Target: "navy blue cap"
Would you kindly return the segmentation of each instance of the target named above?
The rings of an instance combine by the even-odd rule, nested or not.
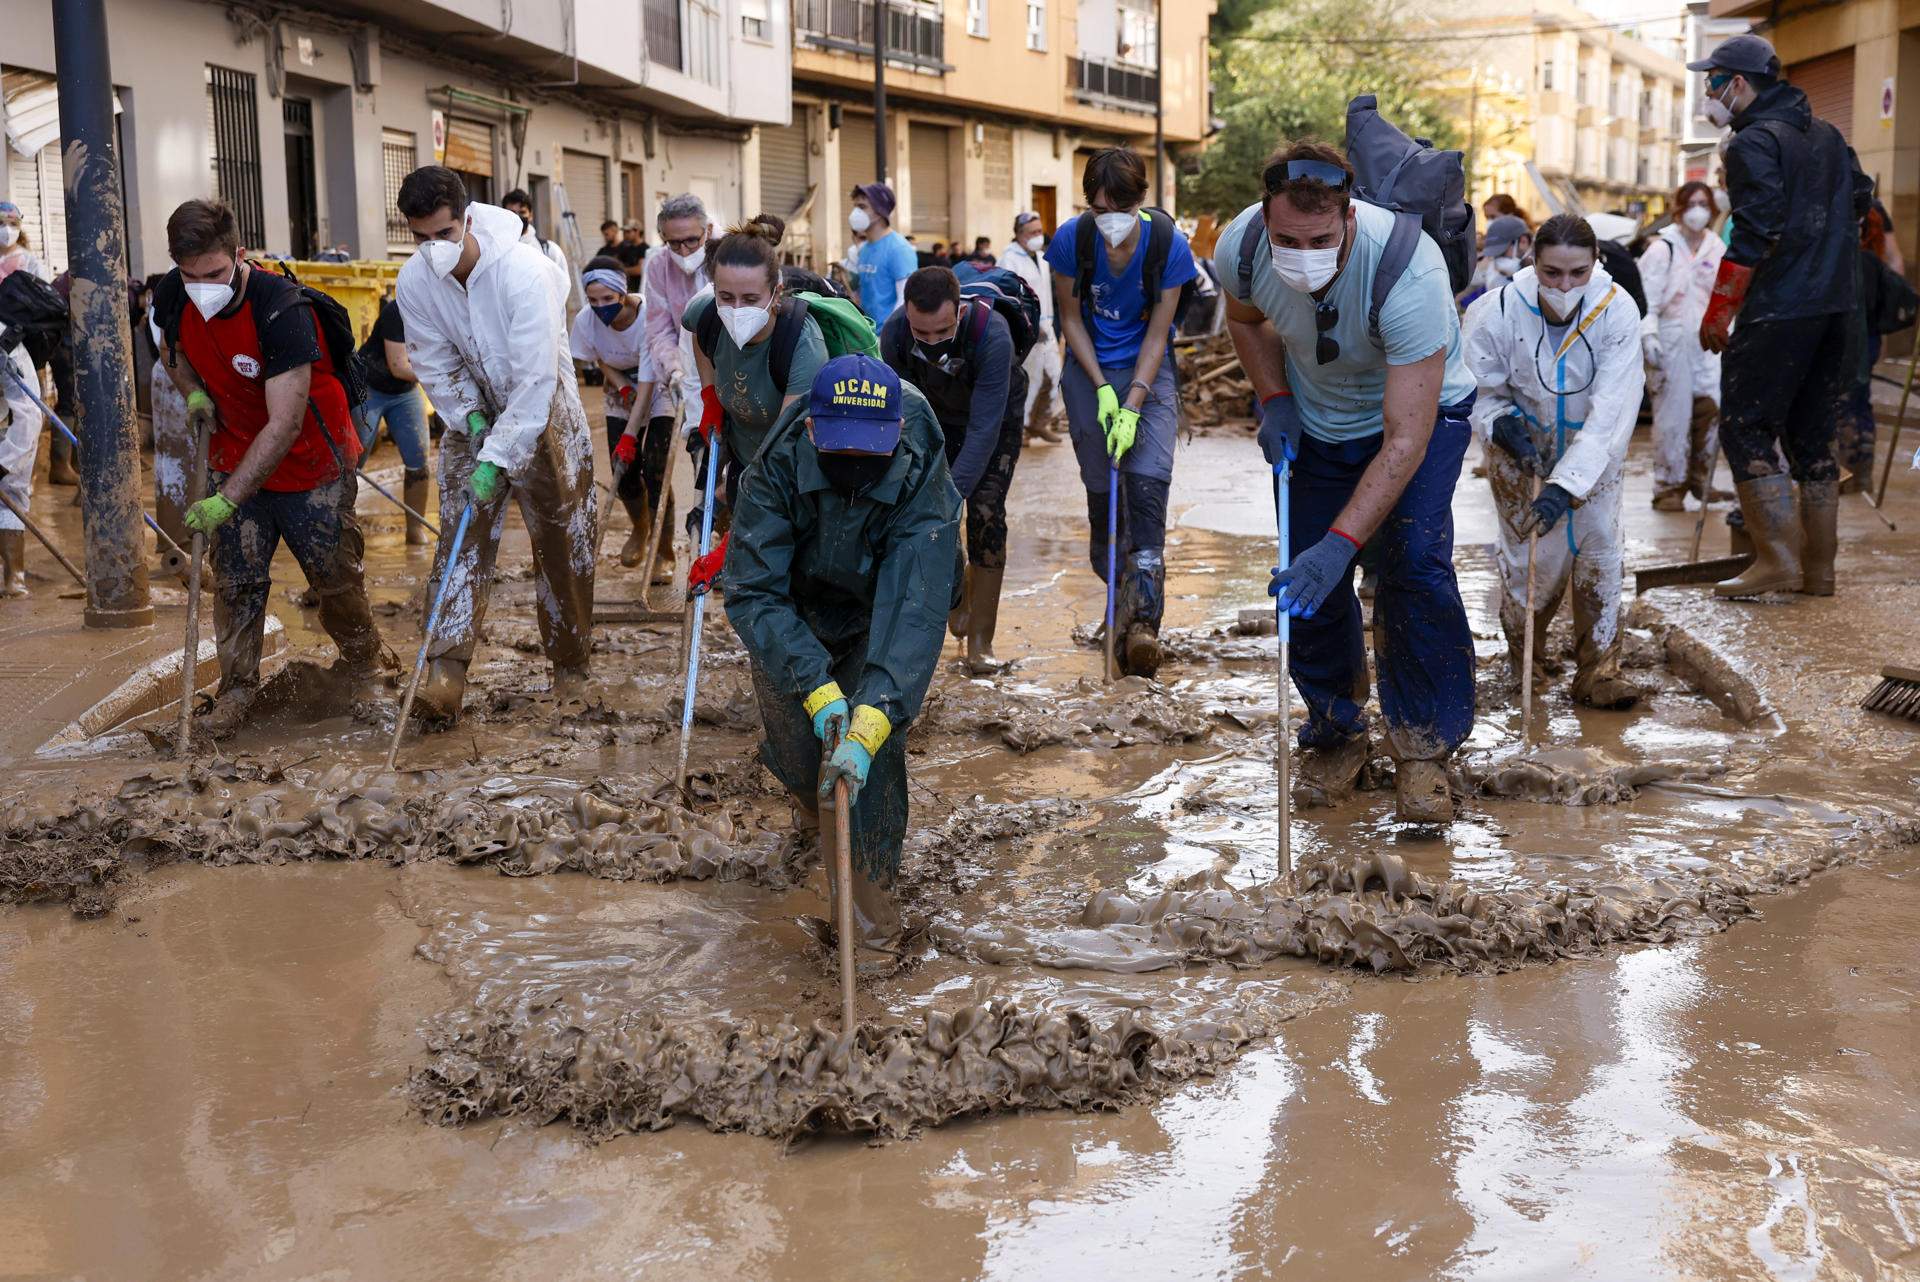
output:
[[[875,454],[889,454],[896,448],[902,429],[902,386],[898,375],[882,361],[858,353],[832,358],[819,369],[811,390],[809,410],[812,423],[812,439],[817,449],[829,451],[858,451]]]
[[[1689,71],[1720,71],[1756,75],[1779,76],[1780,64],[1775,48],[1763,37],[1752,34],[1739,34],[1729,38],[1704,57],[1685,65]]]

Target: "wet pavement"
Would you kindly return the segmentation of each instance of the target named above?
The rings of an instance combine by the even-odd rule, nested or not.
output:
[[[22,850],[62,861],[35,901],[0,913],[0,1277],[627,1276],[1006,1276],[1895,1278],[1920,1273],[1920,813],[1920,727],[1857,711],[1882,659],[1913,663],[1920,492],[1896,482],[1891,536],[1856,497],[1842,503],[1842,595],[1745,606],[1663,588],[1632,614],[1628,674],[1656,692],[1633,714],[1576,709],[1561,673],[1547,693],[1546,748],[1523,756],[1494,602],[1486,482],[1462,476],[1457,561],[1483,662],[1461,817],[1440,834],[1396,824],[1390,787],[1294,820],[1294,856],[1329,879],[1275,898],[1273,639],[1229,635],[1237,609],[1266,599],[1265,472],[1249,439],[1227,431],[1182,443],[1168,556],[1174,653],[1158,684],[1101,689],[1098,653],[1069,639],[1101,616],[1067,447],[1033,446],[1015,479],[1000,678],[969,682],[946,664],[913,742],[914,804],[902,902],[929,927],[906,971],[862,986],[863,1044],[925,1057],[999,1010],[989,1054],[934,1053],[905,1089],[906,1140],[714,1098],[720,1051],[677,1062],[703,1089],[678,1090],[645,1047],[767,1035],[818,1058],[783,1069],[791,1097],[899,1084],[836,1041],[837,981],[801,917],[822,914],[821,879],[752,752],[742,655],[721,623],[697,714],[693,808],[670,804],[676,628],[601,628],[592,708],[547,699],[516,519],[461,729],[407,744],[399,778],[380,774],[391,695],[309,725],[264,726],[197,773],[144,754],[20,764],[5,806],[0,882],[19,894]],[[417,581],[429,562],[363,494],[376,618],[410,657]],[[1769,709],[1749,725],[1729,718],[1662,659],[1672,627],[1744,672]],[[1684,559],[1694,516],[1651,513],[1643,432],[1628,474],[1628,566]],[[602,557],[601,601],[637,597],[636,574]],[[295,646],[318,641],[283,589],[273,599]],[[1310,918],[1335,948],[1268,947]]]

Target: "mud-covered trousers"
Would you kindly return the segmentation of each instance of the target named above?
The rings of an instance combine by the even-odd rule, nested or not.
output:
[[[1141,406],[1135,442],[1119,462],[1120,495],[1118,519],[1121,584],[1116,610],[1116,630],[1123,635],[1129,622],[1139,622],[1157,630],[1163,616],[1166,515],[1178,425],[1176,378],[1170,349],[1152,381],[1152,389]],[[1110,462],[1103,433],[1098,422],[1097,387],[1076,359],[1066,359],[1062,382],[1072,443],[1086,493],[1090,527],[1089,559],[1096,576],[1106,581]],[[1104,368],[1103,378],[1119,392],[1133,381],[1133,367]]]
[[[1475,692],[1474,642],[1453,568],[1452,497],[1470,435],[1471,398],[1439,410],[1426,455],[1391,512],[1367,544],[1379,549],[1379,579],[1374,600],[1374,643],[1387,748],[1395,761],[1443,759],[1462,743],[1473,726]],[[1360,605],[1348,575],[1312,617],[1292,621],[1290,671],[1309,713],[1298,740],[1303,748],[1333,748],[1368,730],[1364,709],[1369,683]],[[1292,478],[1290,538],[1296,556],[1324,538],[1382,444],[1382,434],[1335,445],[1304,436]]]
[[[212,534],[211,549],[217,597],[215,632],[221,670],[220,692],[257,686],[273,558],[284,541],[317,595],[320,622],[348,664],[373,662],[380,643],[363,585],[363,536],[354,513],[358,475],[347,469],[342,476],[309,490],[289,492],[258,491]],[[225,482],[229,474],[213,471],[209,476],[210,494]]]
[[[513,477],[506,495],[477,510],[448,585],[437,632],[428,649],[429,657],[470,662],[485,613],[509,503],[517,504],[530,539],[534,567],[537,620],[544,652],[554,666],[579,668],[589,663],[597,512],[591,436],[585,418],[556,409],[528,465]],[[437,588],[444,573],[448,548],[469,498],[467,482],[478,462],[478,449],[464,431],[449,429],[442,438],[439,464],[440,529],[432,582]],[[423,605],[422,624],[433,606],[431,592]]]
[[[1792,478],[1800,482],[1837,479],[1834,455],[1835,430],[1852,377],[1848,360],[1850,312],[1814,317],[1735,324],[1722,366],[1722,411],[1720,439],[1736,483],[1774,475],[1781,471],[1775,444],[1784,452]]]
[[[180,546],[187,547],[189,535],[184,523],[194,448],[193,437],[187,423],[187,405],[168,374],[162,357],[153,364],[151,394],[154,457],[153,464],[156,522]]]
[[[1883,335],[1870,332],[1866,337],[1865,378],[1849,390],[1846,407],[1840,418],[1837,432],[1836,453],[1840,466],[1851,472],[1864,483],[1870,478],[1874,464],[1877,427],[1872,400],[1872,371],[1879,361]]]
[[[873,758],[867,782],[855,800],[850,818],[851,854],[854,869],[883,886],[890,886],[900,866],[908,813],[906,754],[907,726],[897,727]],[[807,811],[818,813],[818,784],[823,749],[800,699],[780,692],[758,662],[752,663],[752,678],[766,735],[760,749],[762,761]],[[842,647],[829,650],[833,679],[847,692],[855,692],[866,661],[868,635],[862,634]]]
[[[649,419],[636,433],[639,439],[635,463],[620,474],[614,490],[622,501],[631,501],[645,496],[650,506],[659,503],[675,434],[676,420],[671,416],[658,416]],[[605,426],[609,456],[616,449],[629,424],[626,418],[607,417]]]
[[[1016,395],[1010,394],[1007,414],[979,482],[965,500],[966,548],[968,564],[985,569],[1005,569],[1008,532],[1006,505],[1012,479],[1024,442],[1024,422]],[[960,452],[965,438],[959,433],[947,433],[944,448],[950,466]]]

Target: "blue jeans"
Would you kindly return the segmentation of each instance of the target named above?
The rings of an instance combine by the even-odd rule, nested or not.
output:
[[[367,399],[355,410],[356,422],[363,454],[369,453],[373,447],[381,423],[384,418],[389,436],[400,452],[406,469],[417,472],[427,470],[427,408],[420,388],[410,385],[406,390],[396,393],[385,393],[369,389]]]
[[[1426,455],[1391,512],[1366,545],[1379,556],[1379,578],[1374,603],[1375,654],[1388,750],[1396,761],[1442,759],[1456,749],[1472,729],[1475,707],[1475,644],[1454,573],[1451,501],[1470,434],[1468,415],[1474,398],[1440,408]],[[1303,748],[1332,748],[1366,731],[1365,703],[1369,684],[1360,606],[1349,576],[1310,619],[1293,619],[1290,671],[1309,713],[1298,740]],[[1296,555],[1325,537],[1383,443],[1381,434],[1333,445],[1307,435],[1292,473],[1290,539]]]

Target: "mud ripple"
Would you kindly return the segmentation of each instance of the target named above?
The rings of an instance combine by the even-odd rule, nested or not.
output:
[[[1216,725],[1201,705],[1143,677],[1127,677],[1110,684],[1083,678],[1066,690],[1014,690],[980,680],[942,685],[930,696],[917,726],[928,733],[991,736],[1022,754],[1058,744],[1111,748],[1143,744],[1173,744],[1205,740]]]

